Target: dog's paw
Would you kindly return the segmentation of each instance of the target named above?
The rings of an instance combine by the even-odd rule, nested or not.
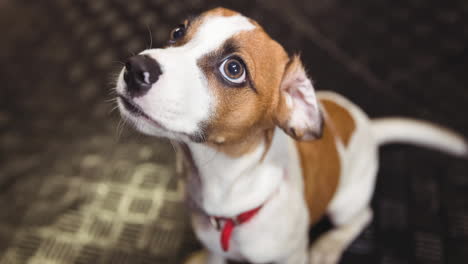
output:
[[[207,264],[208,262],[208,254],[205,250],[201,250],[201,251],[196,252],[189,256],[185,262],[183,263],[186,264]]]
[[[331,236],[327,237],[324,237],[315,242],[310,249],[309,254],[309,264],[337,264],[340,260],[343,253],[344,249],[343,241],[336,239]]]

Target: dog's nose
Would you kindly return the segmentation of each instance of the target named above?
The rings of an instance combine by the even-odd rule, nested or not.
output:
[[[132,57],[127,61],[125,65],[124,80],[126,82],[127,86],[128,93],[132,96],[140,96],[146,93],[159,78],[162,73],[159,65],[157,61],[150,57],[145,55],[137,55]]]

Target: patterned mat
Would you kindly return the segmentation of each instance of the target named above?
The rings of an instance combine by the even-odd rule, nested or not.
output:
[[[183,17],[220,5],[237,9],[256,19],[290,51],[300,51],[318,88],[339,91],[354,100],[373,116],[393,114],[408,115],[434,121],[456,129],[468,136],[467,50],[468,36],[468,5],[466,1],[374,0],[257,1],[161,0],[124,1],[98,0],[81,1],[67,0],[0,0],[0,54],[2,86],[0,90],[0,228],[0,263],[64,263],[177,263],[199,246],[189,228],[187,213],[183,204],[181,182],[175,175],[173,149],[168,142],[142,136],[120,123],[111,91],[113,79],[126,58],[150,46],[156,47],[165,42],[170,31]],[[375,219],[346,253],[342,263],[465,263],[468,259],[468,163],[433,152],[403,146],[383,147],[379,178],[374,201]]]

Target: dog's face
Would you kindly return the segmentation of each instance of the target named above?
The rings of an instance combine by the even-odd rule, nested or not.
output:
[[[250,135],[255,134],[278,125],[291,135],[298,139],[312,139],[321,134],[321,117],[311,82],[307,77],[298,56],[290,58],[279,44],[270,38],[256,22],[233,11],[221,8],[217,8],[204,13],[197,17],[186,21],[171,32],[169,44],[166,48],[145,50],[138,55],[130,58],[118,79],[116,89],[119,96],[118,104],[124,118],[128,120],[140,131],[147,134],[179,140],[223,144],[235,143]]]

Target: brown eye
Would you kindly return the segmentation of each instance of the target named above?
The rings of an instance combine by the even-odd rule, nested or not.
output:
[[[180,24],[180,25],[171,31],[170,36],[171,39],[170,42],[174,43],[181,38],[185,36],[186,30],[185,26],[184,24]]]
[[[219,69],[224,79],[225,79],[230,82],[237,84],[241,84],[241,83],[245,82],[246,77],[246,73],[245,68],[243,62],[236,58],[228,58],[220,65]]]

